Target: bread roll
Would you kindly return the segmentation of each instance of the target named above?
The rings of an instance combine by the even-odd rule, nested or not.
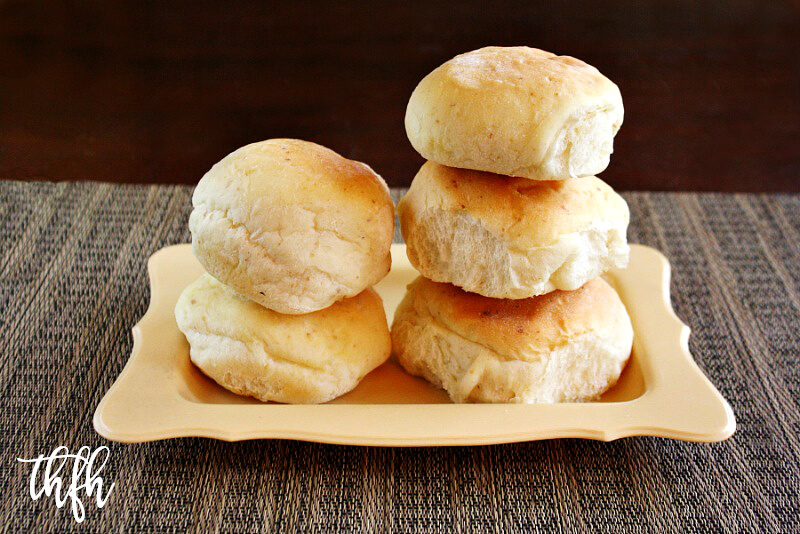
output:
[[[213,166],[199,182],[192,199],[194,209],[189,219],[194,254],[208,272],[243,295],[268,308],[287,314],[307,313],[324,308],[343,298],[356,295],[381,280],[391,268],[390,247],[393,238],[394,208],[387,186],[367,165],[346,159],[326,148],[309,142],[287,139],[274,139],[248,145],[235,151]]]
[[[452,168],[427,161],[415,177],[409,191],[399,204],[400,223],[410,261],[426,277],[438,282],[452,283],[466,290],[489,297],[519,299],[547,293],[556,289],[572,290],[613,267],[622,267],[627,264],[629,253],[626,237],[629,214],[627,202],[597,177],[545,182]]]
[[[623,120],[623,107],[619,88],[596,69],[577,59],[526,47],[487,47],[457,56],[443,64],[424,78],[412,93],[405,117],[407,135],[413,146],[424,158],[446,165],[538,180],[555,180],[593,175],[601,172],[607,167],[613,148],[613,139]]]
[[[595,399],[616,383],[631,352],[633,335],[631,323],[625,308],[615,291],[600,277],[571,292],[556,291],[543,296],[522,300],[491,299],[463,291],[451,285],[436,283],[420,277],[409,286],[407,294],[397,309],[392,327],[393,348],[402,366],[410,373],[424,378],[447,391],[454,402],[537,403],[574,402]]]
[[[331,400],[353,389],[366,374],[387,360],[391,350],[388,326],[380,297],[371,289],[337,303],[326,309],[305,315],[284,315],[265,308],[239,295],[209,275],[205,274],[184,290],[178,301],[175,311],[178,326],[189,342],[192,362],[221,386],[238,394],[252,396],[263,401],[274,401],[286,403],[319,403]]]

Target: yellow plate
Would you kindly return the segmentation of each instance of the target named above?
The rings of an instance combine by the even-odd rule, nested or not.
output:
[[[627,436],[646,435],[693,441],[721,441],[732,435],[736,426],[731,408],[698,368],[688,350],[689,329],[673,314],[669,297],[669,263],[658,250],[633,244],[628,268],[607,273],[606,278],[617,289],[632,318],[635,336],[632,356],[618,384],[595,403],[521,405],[501,404],[451,404],[446,394],[422,380],[406,375],[393,360],[369,374],[354,391],[325,405],[288,405],[264,403],[227,392],[202,374],[190,363],[188,343],[177,327],[173,309],[182,290],[203,272],[188,245],[175,245],[156,252],[147,263],[151,284],[151,306],[133,330],[134,348],[124,370],[102,400],[94,415],[94,428],[103,437],[120,442],[140,442],[179,437],[199,436],[231,441],[264,438],[277,438],[357,445],[406,446],[475,445],[570,437],[608,441]],[[393,270],[376,288],[384,300],[387,317],[392,317],[408,283],[418,275],[406,258],[405,245],[392,245]]]

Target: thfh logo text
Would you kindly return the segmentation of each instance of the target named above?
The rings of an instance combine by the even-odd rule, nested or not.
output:
[[[110,455],[108,447],[102,446],[93,451],[87,446],[81,447],[76,454],[70,454],[67,447],[61,446],[53,450],[49,456],[40,455],[31,459],[16,458],[20,462],[32,464],[29,487],[31,499],[37,500],[43,496],[53,497],[58,508],[70,502],[73,515],[78,524],[85,520],[84,495],[91,500],[94,496],[98,508],[102,508],[108,501],[115,484],[113,483],[104,491],[104,481],[100,474],[107,462]]]

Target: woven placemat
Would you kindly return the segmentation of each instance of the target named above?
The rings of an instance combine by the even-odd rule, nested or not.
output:
[[[139,445],[110,444],[93,431],[91,420],[95,407],[122,369],[132,348],[131,326],[143,315],[149,302],[146,258],[163,246],[190,241],[187,228],[191,187],[0,182],[0,357],[2,476],[2,527],[11,531],[55,530],[128,531],[406,531],[541,530],[550,531],[790,531],[800,529],[800,409],[800,196],[625,193],[632,211],[629,240],[663,250],[673,265],[672,296],[677,314],[693,329],[690,345],[697,362],[733,406],[739,431],[725,443],[693,444],[654,438],[631,438],[608,443],[569,439],[485,447],[416,449],[346,447],[287,441],[220,442],[204,439],[182,439]],[[85,522],[77,525],[68,506],[58,510],[51,499],[32,500],[28,490],[30,467],[15,460],[49,453],[60,444],[75,452],[81,445],[111,447],[104,476],[117,485],[104,509],[87,506]]]

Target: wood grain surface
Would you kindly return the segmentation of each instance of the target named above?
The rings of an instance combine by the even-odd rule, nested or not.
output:
[[[578,57],[597,67],[620,86],[627,112],[609,169],[601,176],[616,188],[627,190],[800,191],[800,3],[793,1],[671,1],[467,2],[448,4],[428,1],[356,2],[62,2],[10,0],[0,3],[0,179],[194,183],[216,161],[240,145],[272,137],[298,137],[322,143],[345,155],[369,163],[394,186],[408,185],[422,161],[406,140],[402,121],[407,100],[417,81],[440,63],[458,53],[487,45],[527,45]]]

